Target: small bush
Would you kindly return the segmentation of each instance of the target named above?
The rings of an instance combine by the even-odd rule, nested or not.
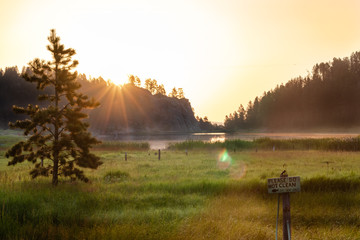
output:
[[[105,174],[104,179],[105,181],[110,183],[115,182],[120,182],[126,180],[130,178],[130,174],[126,172],[120,171],[110,171]]]

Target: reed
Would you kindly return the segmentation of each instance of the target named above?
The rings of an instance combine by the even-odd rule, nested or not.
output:
[[[104,150],[109,151],[124,150],[128,150],[132,151],[139,150],[145,151],[150,149],[150,146],[148,142],[132,142],[112,141],[103,141],[101,144],[94,146],[93,150]]]
[[[227,140],[223,142],[215,142],[193,141],[191,140],[177,143],[173,143],[169,145],[169,149],[176,150],[209,149],[213,149],[224,148],[230,150],[299,150],[301,151],[306,150],[336,151],[360,151],[360,137],[356,137],[352,138],[330,138],[314,139],[310,138],[302,139],[282,139],[260,138],[250,141],[235,139],[237,140]]]

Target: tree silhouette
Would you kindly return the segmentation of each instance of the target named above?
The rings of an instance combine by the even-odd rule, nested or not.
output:
[[[130,75],[128,77],[128,81],[129,83],[138,87],[142,86],[141,85],[141,81],[139,77],[138,76]]]
[[[128,78],[128,82],[131,84],[135,85],[135,76],[133,75],[129,75]]]
[[[60,38],[56,35],[55,30],[52,30],[48,39],[50,43],[47,47],[52,56],[52,60],[48,61],[36,59],[29,63],[32,74],[25,73],[23,77],[29,82],[36,83],[37,89],[52,88],[54,94],[44,94],[38,96],[39,100],[48,102],[47,107],[41,108],[37,105],[33,105],[29,104],[26,108],[16,106],[12,107],[15,112],[28,115],[29,119],[19,120],[14,123],[10,123],[10,127],[24,129],[24,135],[29,137],[24,141],[20,141],[5,153],[7,158],[12,158],[7,165],[14,165],[22,162],[26,160],[35,164],[34,168],[30,173],[33,178],[52,175],[52,183],[55,187],[58,183],[58,176],[70,177],[72,180],[79,179],[86,182],[88,181],[82,170],[76,167],[96,169],[101,163],[100,159],[89,151],[92,145],[100,142],[87,131],[89,124],[81,121],[88,116],[82,112],[83,109],[97,107],[98,103],[83,94],[75,92],[82,86],[76,80],[77,76],[77,72],[71,72],[77,65],[79,61],[71,60],[76,51],[70,48],[65,49],[64,45],[60,44]],[[47,163],[46,167],[43,163]]]
[[[183,89],[182,88],[178,88],[177,93],[177,98],[181,99],[184,98],[185,98],[184,95]]]
[[[184,95],[183,89],[181,88],[176,89],[175,87],[174,87],[169,95],[169,97],[171,97],[181,99],[185,98]]]
[[[140,87],[141,85],[141,81],[139,77],[137,76],[135,76],[135,86]]]
[[[173,91],[169,94],[169,98],[170,97],[176,98],[178,94],[177,90],[175,87],[171,90]]]
[[[156,90],[156,94],[159,94],[166,95],[166,91],[164,86],[165,85],[161,84],[157,86]]]
[[[146,79],[145,82],[145,89],[149,90],[151,94],[155,94],[157,90],[158,86],[157,82],[154,78],[153,80],[151,79]]]

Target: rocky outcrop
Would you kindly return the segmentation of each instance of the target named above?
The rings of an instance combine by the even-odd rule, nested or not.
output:
[[[100,101],[101,106],[89,112],[90,119],[89,120],[93,129],[100,130],[107,133],[114,131],[121,132],[152,132],[156,131],[163,132],[191,132],[200,131],[199,124],[195,118],[189,100],[184,98],[180,99],[169,97],[160,94],[152,95],[148,90],[129,84],[120,87],[114,86],[107,86],[105,94],[98,92],[94,97]],[[89,96],[94,94],[87,93]]]
[[[152,95],[148,90],[129,84],[119,87],[113,84],[110,84],[102,79],[89,81],[80,77],[79,76],[78,80],[82,86],[80,91],[100,102],[100,107],[86,111],[89,115],[88,121],[92,130],[98,132],[104,133],[119,132],[163,132],[167,131],[174,132],[192,132],[200,130],[199,124],[195,118],[189,100],[168,97],[160,94]],[[0,68],[0,128],[8,128],[8,122],[26,118],[26,116],[15,114],[12,110],[12,105],[16,105],[25,107],[29,104],[38,104],[43,107],[47,106],[48,102],[39,102],[37,98],[39,94],[45,94],[41,91],[37,90],[35,84],[30,83],[21,78],[16,67],[6,69],[4,73]],[[52,89],[45,89],[45,93],[52,94]]]

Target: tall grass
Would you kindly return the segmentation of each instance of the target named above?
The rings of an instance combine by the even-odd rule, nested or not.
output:
[[[329,138],[313,139],[309,138],[303,139],[281,139],[260,138],[253,141],[254,147],[261,149],[267,149],[269,150],[274,148],[278,150],[311,150],[334,151],[360,151],[360,137],[356,137],[354,138]]]
[[[226,140],[223,142],[215,142],[193,141],[191,140],[178,143],[173,143],[169,145],[169,149],[177,150],[208,149],[221,148],[225,148],[231,150],[310,150],[333,151],[360,151],[360,137],[353,138],[330,138],[314,139],[310,138],[302,139],[282,139],[260,138],[250,141],[235,139],[237,140]]]
[[[178,230],[175,239],[238,239],[275,239],[275,225],[278,194],[267,194],[266,178],[277,177],[285,167],[291,176],[299,175],[301,179],[301,192],[291,194],[292,239],[359,239],[360,231],[358,227],[360,223],[360,210],[358,206],[360,199],[360,178],[359,174],[360,166],[360,156],[356,153],[323,152],[311,151],[294,151],[278,152],[269,151],[265,152],[250,152],[232,153],[232,158],[247,164],[247,175],[239,181],[233,180],[229,181],[221,193],[214,198],[204,211],[190,219],[185,220]],[[280,210],[280,221],[279,236],[282,236],[282,213]],[[331,160],[330,168],[323,160]]]
[[[170,239],[176,228],[183,220],[197,214],[209,199],[222,191],[226,184],[228,174],[217,174],[224,172],[216,167],[216,155],[212,156],[202,153],[187,155],[163,151],[161,161],[152,152],[142,151],[128,151],[128,161],[124,160],[122,153],[117,151],[107,151],[97,152],[101,156],[104,163],[98,170],[85,170],[92,183],[70,182],[63,178],[57,188],[52,187],[49,179],[41,178],[31,181],[28,174],[31,165],[27,163],[6,168],[7,161],[4,157],[4,152],[0,152],[0,239]]]
[[[124,150],[118,151],[100,149],[96,152],[104,163],[98,170],[85,169],[85,174],[90,177],[91,183],[71,182],[62,178],[58,188],[52,188],[50,179],[42,178],[31,180],[28,173],[32,165],[28,163],[7,167],[7,161],[4,157],[4,151],[0,151],[0,239],[245,239],[273,239],[275,234],[275,224],[277,201],[277,194],[267,194],[266,178],[278,177],[285,168],[289,176],[301,176],[301,192],[291,194],[291,206],[293,239],[357,239],[360,234],[360,207],[360,155],[356,152],[302,150],[288,151],[272,151],[272,141],[263,140],[262,151],[227,151],[231,159],[227,168],[222,168],[218,156],[223,148],[254,149],[252,142],[240,141],[232,141],[211,145],[201,142],[188,142],[187,152],[166,150],[162,151],[161,160],[155,155],[156,151],[146,150],[127,151],[127,162],[124,158]],[[286,148],[280,144],[280,150]]]
[[[113,141],[105,141],[100,144],[93,147],[96,150],[117,151],[115,150],[127,150],[131,151],[138,150],[149,150],[150,148],[150,146],[148,142],[131,142]]]

